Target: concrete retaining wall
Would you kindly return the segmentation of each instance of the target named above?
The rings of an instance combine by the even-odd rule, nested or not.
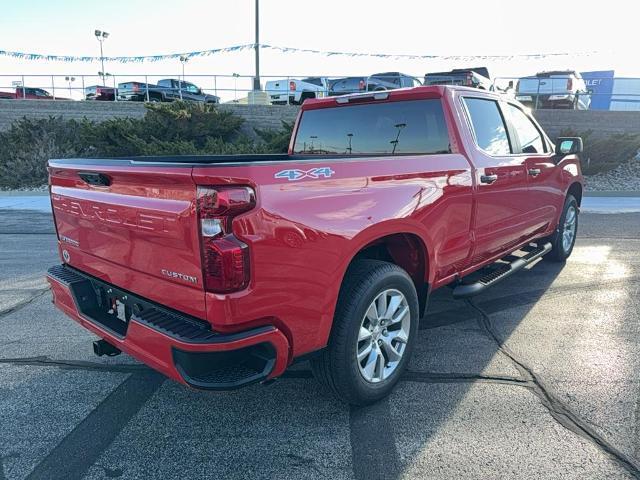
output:
[[[69,119],[80,119],[85,118],[98,122],[113,118],[126,117],[141,118],[146,113],[143,103],[133,102],[68,101],[34,100],[0,100],[0,131],[8,129],[13,122],[24,117],[31,118],[47,118],[51,116]],[[235,104],[224,104],[219,107],[231,111],[245,119],[244,132],[250,135],[254,135],[253,128],[268,129],[280,129],[282,121],[292,122],[296,116],[299,108],[292,106],[249,105]]]
[[[97,121],[120,117],[143,117],[145,110],[143,104],[134,102],[92,102],[60,101],[0,100],[0,131],[9,128],[12,122],[23,117],[36,118],[46,118],[50,116],[60,116],[64,118],[85,118]],[[617,133],[640,133],[640,112],[616,111],[539,110],[533,113],[552,139],[558,136],[562,130],[569,129],[579,132],[593,130],[593,136],[606,136]],[[237,104],[222,104],[221,108],[227,109],[244,118],[246,122],[242,131],[253,136],[253,128],[270,129],[279,129],[282,120],[293,122],[299,107],[289,106],[249,105]]]
[[[555,110],[537,110],[533,114],[553,141],[564,130],[568,129],[578,132],[593,131],[592,136],[601,138],[616,134],[628,133],[633,134],[640,134],[640,112],[636,111],[591,111]]]

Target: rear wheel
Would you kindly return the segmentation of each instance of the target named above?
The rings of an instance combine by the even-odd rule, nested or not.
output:
[[[370,404],[387,396],[401,377],[411,355],[418,324],[418,301],[415,286],[406,272],[395,264],[374,260],[359,260],[349,268],[340,292],[332,333],[327,348],[311,362],[314,375],[322,385],[331,391],[341,400],[356,405]]]
[[[547,239],[552,243],[553,250],[544,257],[557,262],[564,262],[571,254],[576,240],[578,225],[578,205],[576,199],[572,195],[568,195],[565,201],[563,211],[560,217],[559,223],[557,228],[553,235]]]

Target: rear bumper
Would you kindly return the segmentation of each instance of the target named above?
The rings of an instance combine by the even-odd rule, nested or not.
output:
[[[281,375],[287,367],[289,359],[289,343],[285,335],[275,327],[268,325],[233,334],[222,334],[211,330],[205,322],[165,308],[65,265],[60,265],[48,269],[47,277],[52,289],[54,304],[60,309],[84,327],[123,351],[172,379],[199,389],[220,390],[234,389]],[[128,310],[130,318],[126,323],[107,311],[103,306],[110,302],[109,298],[118,298]]]

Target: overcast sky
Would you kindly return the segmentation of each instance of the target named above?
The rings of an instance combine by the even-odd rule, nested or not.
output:
[[[425,1],[261,0],[261,42],[274,45],[324,50],[406,54],[465,55],[520,54],[558,52],[580,53],[598,51],[596,55],[577,55],[544,60],[476,61],[471,63],[487,65],[493,76],[520,76],[546,69],[575,68],[582,70],[615,69],[617,75],[640,77],[640,64],[637,53],[638,8],[633,1],[610,0],[606,2],[508,1],[490,0],[429,2]],[[106,56],[148,55],[201,50],[254,42],[254,0],[213,1],[143,0],[1,0],[0,5],[0,49],[45,54],[99,56],[99,45],[92,33],[97,27],[111,34],[104,44]],[[346,75],[398,70],[422,77],[425,72],[469,65],[458,62],[431,60],[399,60],[294,54],[262,51],[262,74],[267,75]],[[0,57],[0,74],[94,74],[101,68],[95,63],[67,63],[19,60]],[[186,65],[186,74],[253,74],[253,53],[242,52],[193,59]],[[182,70],[178,60],[156,63],[130,64],[108,64],[105,70],[118,76],[148,73],[175,76]],[[249,87],[249,79],[238,81],[238,88]],[[212,79],[200,79],[206,88],[212,88]],[[217,84],[231,89],[233,80]],[[0,79],[3,87],[10,83],[6,77]]]

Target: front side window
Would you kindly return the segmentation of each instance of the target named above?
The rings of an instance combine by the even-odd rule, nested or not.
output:
[[[294,146],[294,154],[309,154],[384,155],[449,153],[449,136],[440,99],[429,99],[342,106],[305,111],[302,115]]]
[[[545,143],[539,131],[527,115],[519,108],[511,104],[507,104],[506,110],[518,137],[521,153],[545,153]]]
[[[496,101],[488,99],[464,97],[463,99],[468,111],[474,135],[478,146],[487,153],[495,156],[512,154],[505,124]]]

